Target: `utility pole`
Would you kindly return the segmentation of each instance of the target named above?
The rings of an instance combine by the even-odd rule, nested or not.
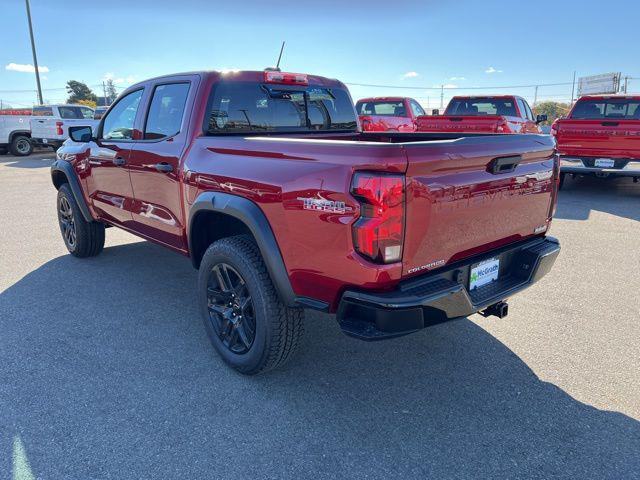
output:
[[[538,85],[535,86],[534,97],[533,106],[535,107],[537,101],[538,89]]]
[[[444,95],[444,84],[442,84],[441,87],[441,100],[440,107],[441,111],[443,109]]]
[[[627,94],[628,82],[629,77],[627,76],[625,76],[624,87],[624,93]]]
[[[106,88],[104,80],[102,82],[103,92],[104,98],[103,96],[104,102],[104,106],[107,106],[107,101]]]
[[[33,58],[35,73],[36,77],[38,98],[39,105],[43,105],[43,99],[38,66],[36,52],[34,37],[33,32],[31,16],[29,0],[25,0],[26,4],[26,9],[27,13],[30,36]]]
[[[573,74],[572,88],[571,99],[571,103],[570,105],[572,106],[574,102],[575,84],[576,75],[576,71],[574,71]]]

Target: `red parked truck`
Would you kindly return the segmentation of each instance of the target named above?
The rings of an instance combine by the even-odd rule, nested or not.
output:
[[[551,133],[556,137],[558,150],[561,160],[561,185],[567,174],[576,175],[592,175],[600,177],[617,177],[621,176],[632,177],[636,183],[640,177],[640,95],[591,95],[580,97],[566,118],[556,120],[552,126]]]
[[[366,131],[381,132],[385,131],[406,132],[415,132],[417,128],[416,121],[417,117],[427,114],[416,100],[406,97],[373,97],[359,100],[356,104],[356,110],[358,114],[362,129]]]
[[[478,312],[503,317],[507,312],[506,298],[536,282],[549,271],[559,251],[558,240],[545,236],[555,208],[559,170],[552,137],[405,133],[361,133],[348,89],[339,81],[311,75],[259,71],[230,73],[204,72],[170,75],[141,82],[125,90],[95,128],[78,126],[70,129],[71,140],[59,149],[50,174],[58,191],[57,208],[60,228],[67,249],[77,257],[95,256],[103,249],[106,225],[116,226],[189,257],[198,272],[198,296],[204,325],[216,350],[226,362],[243,373],[256,373],[281,365],[296,349],[303,329],[302,314],[304,307],[334,313],[345,334],[372,341],[409,333],[430,325]]]
[[[530,107],[524,98],[511,95],[501,95],[497,96],[456,96],[451,99],[443,115],[425,116],[417,119],[417,131],[442,132],[468,132],[503,133],[507,134],[518,133],[541,133],[539,123],[547,120],[546,115],[534,116]]]

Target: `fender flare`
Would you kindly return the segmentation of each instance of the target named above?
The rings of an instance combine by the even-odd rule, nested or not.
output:
[[[264,213],[254,202],[245,198],[221,192],[202,192],[195,200],[189,211],[189,233],[188,237],[189,251],[193,252],[191,228],[196,215],[204,211],[216,212],[232,216],[242,222],[249,230],[255,239],[270,277],[282,301],[288,306],[292,307],[297,305],[296,298],[279,247],[269,223]],[[192,262],[197,269],[195,257],[191,255]]]
[[[31,140],[31,134],[30,130],[14,130],[13,132],[12,130],[8,137],[9,139],[9,145],[13,140],[15,136],[22,135],[27,137]]]
[[[91,222],[95,221],[90,212],[85,200],[76,174],[71,164],[67,161],[56,159],[51,166],[51,174],[52,182],[55,187],[55,172],[61,172],[67,179],[70,188],[77,204],[84,218],[87,222]]]

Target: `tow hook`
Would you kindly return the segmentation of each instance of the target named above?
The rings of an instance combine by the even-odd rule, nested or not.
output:
[[[501,301],[487,307],[485,310],[479,312],[483,317],[495,316],[502,319],[508,315],[508,306],[507,302]]]

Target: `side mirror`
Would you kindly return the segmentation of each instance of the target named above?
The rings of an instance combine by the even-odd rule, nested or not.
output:
[[[547,121],[548,117],[546,114],[541,114],[536,116],[536,124],[539,124],[543,122]]]
[[[69,129],[69,135],[71,139],[75,142],[86,143],[92,140],[92,128],[89,126],[70,126]]]
[[[432,111],[432,115],[434,116],[438,116],[439,114],[439,109],[433,109]]]

